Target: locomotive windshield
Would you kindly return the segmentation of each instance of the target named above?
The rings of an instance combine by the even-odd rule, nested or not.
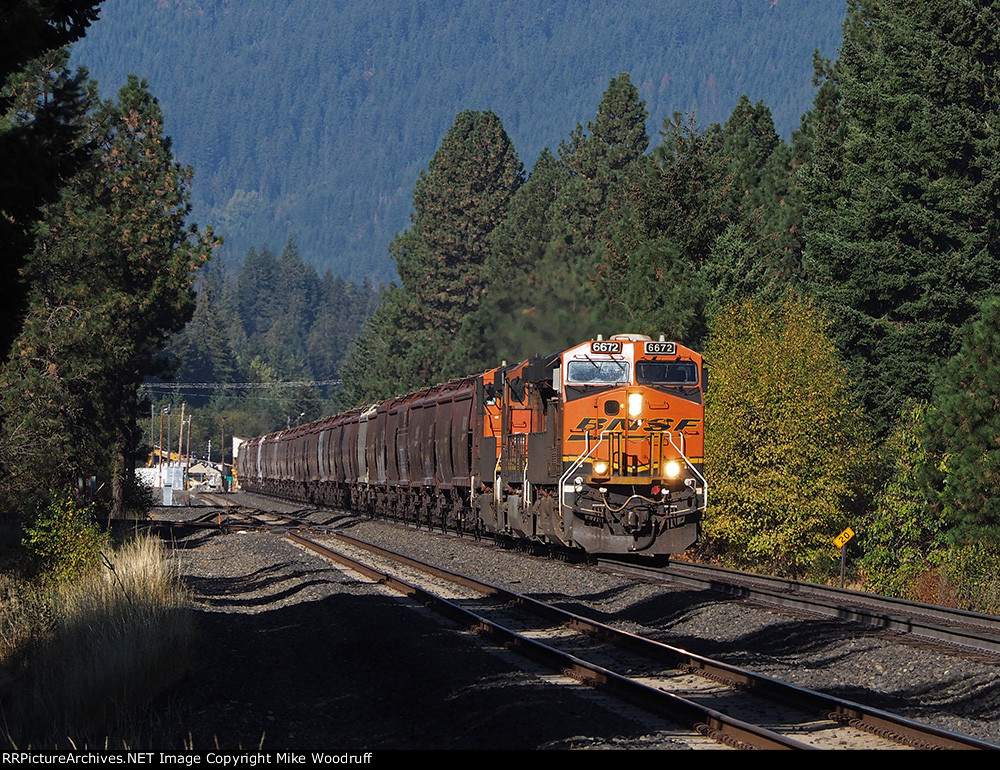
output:
[[[593,384],[600,385],[624,383],[629,382],[629,364],[623,361],[586,359],[570,361],[567,366],[567,383],[572,384]]]
[[[697,365],[691,362],[638,361],[636,365],[636,372],[637,382],[641,384],[662,384],[688,386],[697,385],[698,381]]]

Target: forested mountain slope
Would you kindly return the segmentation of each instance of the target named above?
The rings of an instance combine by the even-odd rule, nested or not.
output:
[[[106,94],[118,89],[130,72],[146,78],[160,100],[178,160],[195,166],[194,220],[214,226],[227,240],[222,255],[242,260],[250,246],[278,249],[293,235],[305,260],[353,280],[393,278],[394,267],[387,250],[393,234],[406,228],[415,181],[458,112],[468,109],[491,110],[499,116],[527,170],[545,146],[553,149],[592,114],[611,77],[627,71],[647,104],[650,137],[674,111],[693,112],[700,125],[724,121],[743,92],[771,108],[778,132],[786,138],[812,103],[812,51],[835,57],[844,14],[843,2],[770,0],[658,0],[654,2],[593,0],[447,0],[385,0],[373,5],[324,0],[106,0],[100,18],[74,50],[73,63],[87,66]]]

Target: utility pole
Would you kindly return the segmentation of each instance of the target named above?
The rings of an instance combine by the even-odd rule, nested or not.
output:
[[[163,420],[164,410],[168,408],[161,405],[160,414],[159,441],[157,446],[158,456],[158,470],[159,486],[162,491],[163,484],[163,456]]]
[[[178,450],[178,464],[180,464],[183,453],[183,438],[185,419],[184,420],[186,403],[182,402],[182,409],[180,417],[179,443]]]
[[[165,413],[167,416],[167,440],[166,444],[167,452],[167,459],[168,475],[170,472],[169,468],[170,464],[171,430],[171,407],[168,405],[165,409]],[[162,447],[161,445],[161,456],[162,454]]]
[[[186,491],[187,487],[189,470],[190,466],[190,451],[191,429],[191,418],[189,415],[187,422],[187,440],[184,464],[184,484],[183,486]]]
[[[166,405],[161,410],[161,443],[160,447],[161,465],[161,487],[163,488],[161,500],[164,504],[172,504],[172,489],[173,483],[170,464],[171,428],[171,405]],[[167,479],[164,481],[162,470],[162,459],[164,445],[167,449]],[[165,413],[167,417],[167,440],[165,446],[162,441],[162,417]],[[170,488],[170,497],[167,496],[166,488]]]
[[[180,417],[179,437],[178,456],[178,470],[182,469],[184,427],[185,423],[184,416],[186,403],[182,401],[182,409]],[[181,479],[182,483],[180,488],[184,490],[184,480],[182,475]]]
[[[226,447],[225,440],[225,418],[223,415],[222,420],[222,442],[220,446],[221,450],[221,461],[220,465],[221,469],[221,480],[223,491],[228,491],[226,481],[226,472],[225,451]]]

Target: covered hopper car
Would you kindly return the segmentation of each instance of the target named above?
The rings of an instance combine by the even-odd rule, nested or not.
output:
[[[594,554],[668,554],[681,552],[697,540],[707,496],[703,472],[705,371],[700,354],[679,344],[638,335],[620,335],[586,342],[562,352],[441,384],[245,442],[237,458],[237,474],[243,489],[296,500],[469,532],[581,550]]]

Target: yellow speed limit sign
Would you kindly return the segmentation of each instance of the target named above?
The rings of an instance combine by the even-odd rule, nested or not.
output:
[[[854,537],[855,533],[849,526],[833,540],[837,547],[842,547]]]

